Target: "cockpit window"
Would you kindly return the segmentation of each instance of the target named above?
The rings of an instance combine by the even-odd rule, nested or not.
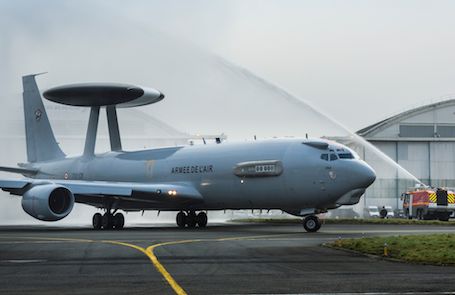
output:
[[[338,159],[337,155],[335,153],[331,153],[329,154],[321,154],[321,157],[320,158],[325,161],[334,161]]]
[[[338,155],[340,159],[354,159],[354,157],[352,153],[348,152],[342,152],[344,153],[339,153]]]

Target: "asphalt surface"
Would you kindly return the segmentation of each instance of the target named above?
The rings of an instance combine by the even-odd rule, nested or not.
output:
[[[173,224],[147,227],[131,227],[121,231],[96,231],[86,228],[28,227],[0,227],[0,294],[173,294],[180,292],[191,294],[283,294],[320,293],[368,293],[375,292],[412,294],[426,292],[455,292],[455,267],[419,265],[387,261],[319,246],[339,238],[370,236],[446,232],[455,233],[455,227],[437,226],[357,225],[324,225],[320,232],[309,234],[299,225],[241,224],[210,224],[206,229],[177,229]],[[147,247],[156,245],[153,251],[157,261],[153,262]]]

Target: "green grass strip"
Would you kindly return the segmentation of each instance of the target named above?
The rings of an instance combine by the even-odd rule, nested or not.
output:
[[[387,219],[373,218],[370,219],[324,219],[322,220],[324,224],[387,224],[410,225],[436,225],[455,226],[455,219],[447,222],[436,220],[414,220],[394,218]],[[302,219],[292,218],[248,218],[244,219],[235,219],[231,222],[240,222],[263,223],[288,223],[293,224],[302,222]]]
[[[432,234],[430,235],[417,235],[386,237],[374,237],[354,239],[341,239],[327,245],[336,248],[346,249],[368,254],[387,257],[413,263],[418,263],[440,265],[455,265],[455,234]],[[385,255],[384,250],[385,246],[387,249],[387,256]]]

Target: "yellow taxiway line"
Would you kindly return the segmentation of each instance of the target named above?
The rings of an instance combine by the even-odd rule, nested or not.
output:
[[[186,295],[187,293],[175,280],[158,259],[154,252],[156,248],[165,246],[189,243],[206,242],[238,241],[239,240],[254,240],[274,238],[278,236],[287,236],[293,234],[276,234],[272,235],[252,236],[235,237],[211,239],[202,239],[184,240],[164,242],[151,245],[146,248],[144,248],[134,244],[124,242],[108,240],[95,240],[81,239],[41,237],[21,237],[25,239],[42,240],[53,241],[68,242],[91,243],[97,243],[97,242],[128,247],[139,251],[148,257],[157,270],[164,278],[177,295]]]
[[[160,274],[162,275],[177,295],[185,295],[187,294],[184,290],[175,280],[171,275],[159,261],[153,251],[157,247],[158,247],[170,244],[176,244],[180,243],[191,242],[192,241],[181,241],[162,243],[156,244],[151,246],[146,249],[136,245],[123,242],[113,241],[102,241],[103,243],[107,243],[124,246],[132,248],[137,250],[141,252],[147,256],[151,261]]]
[[[122,242],[112,241],[101,241],[104,243],[108,243],[120,245],[133,248],[147,255],[157,270],[164,278],[174,291],[178,295],[186,295],[187,293],[177,282],[161,263],[155,254],[154,250],[159,247],[173,245],[189,243],[206,242],[211,242],[237,240],[249,240],[265,238],[271,236],[269,235],[267,236],[258,236],[238,237],[230,238],[208,239],[181,240],[177,241],[172,241],[155,244],[150,246],[145,249],[136,245]]]

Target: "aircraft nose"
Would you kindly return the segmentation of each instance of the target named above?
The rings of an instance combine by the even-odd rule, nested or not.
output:
[[[359,166],[358,170],[359,176],[358,174],[359,183],[359,187],[363,188],[367,188],[368,187],[374,182],[376,178],[376,174],[374,170],[366,163],[362,161],[359,161]]]

